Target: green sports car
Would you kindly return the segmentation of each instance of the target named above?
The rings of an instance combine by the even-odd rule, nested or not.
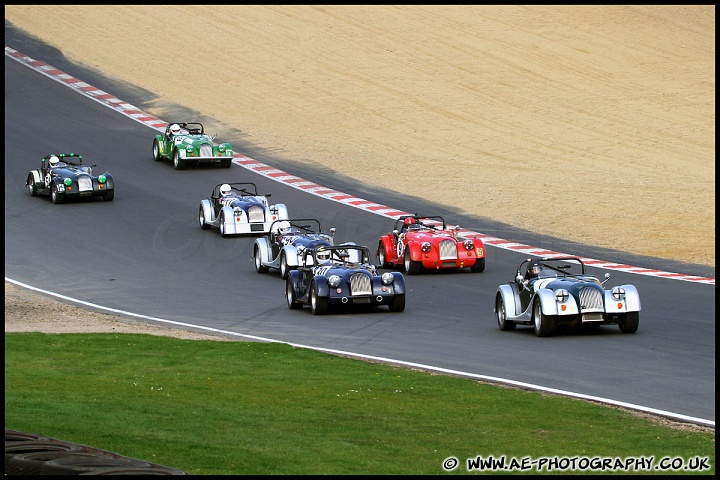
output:
[[[156,135],[152,147],[153,156],[155,161],[172,160],[174,168],[179,170],[184,168],[188,165],[198,165],[202,163],[211,164],[218,164],[224,168],[228,168],[232,165],[233,153],[232,147],[230,143],[213,144],[214,137],[205,133],[203,124],[195,122],[171,122],[166,127],[164,134]]]

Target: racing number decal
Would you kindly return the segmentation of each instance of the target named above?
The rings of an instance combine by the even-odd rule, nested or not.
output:
[[[45,176],[45,187],[48,188],[50,187],[51,181],[52,179],[51,170],[48,170]]]
[[[398,238],[397,250],[397,254],[398,258],[403,258],[404,250],[405,246],[403,242],[404,236],[404,234],[401,234]]]
[[[315,275],[325,276],[329,270],[330,270],[331,266],[322,266],[315,269]]]

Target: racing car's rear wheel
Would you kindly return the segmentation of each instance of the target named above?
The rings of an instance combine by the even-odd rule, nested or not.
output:
[[[317,288],[314,283],[311,287],[310,302],[311,310],[314,315],[322,315],[326,313],[329,309],[329,299],[320,297],[317,292]]]
[[[199,213],[198,218],[200,227],[202,230],[206,230],[210,228],[210,225],[206,223],[205,218],[203,206],[201,205],[199,208]]]
[[[421,263],[411,259],[409,248],[405,247],[404,264],[405,270],[409,275],[413,275],[419,273],[421,268]]]
[[[153,157],[155,161],[160,161],[162,160],[160,156],[159,146],[156,138],[153,142],[152,153],[153,151]]]
[[[259,247],[255,246],[253,254],[255,266],[257,273],[265,273],[270,269],[266,266],[263,266],[262,261],[261,255]]]
[[[390,312],[400,312],[404,311],[405,307],[405,294],[396,294],[393,298],[389,305]]]
[[[503,295],[498,295],[496,301],[496,319],[500,330],[505,331],[510,331],[515,330],[516,326],[515,322],[507,320],[507,314],[502,296]]]
[[[536,299],[533,308],[533,317],[535,330],[535,334],[539,337],[545,337],[551,335],[555,327],[555,322],[552,316],[542,314],[541,301]]]
[[[286,298],[289,309],[298,309],[302,308],[302,303],[298,302],[292,282],[289,278],[286,282]]]
[[[173,156],[173,165],[175,169],[180,170],[184,169],[185,167],[185,162],[181,157],[180,159],[179,151],[176,149]]]
[[[64,202],[65,198],[65,193],[62,193],[58,192],[55,184],[54,181],[51,185],[51,198],[53,203],[56,204],[60,204]]]
[[[485,259],[484,257],[482,258],[478,258],[474,264],[470,267],[471,272],[476,273],[480,273],[484,271],[485,267]]]
[[[28,177],[27,182],[27,187],[30,195],[33,196],[37,196],[37,188],[35,184],[34,178],[32,174],[31,173]]]
[[[621,316],[620,316],[618,324],[619,328],[622,333],[634,333],[638,330],[639,322],[639,312],[628,312]]]

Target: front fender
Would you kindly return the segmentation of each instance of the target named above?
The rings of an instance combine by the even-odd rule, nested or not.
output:
[[[611,290],[605,290],[605,307],[607,313],[618,313],[640,311],[641,307],[639,295],[635,286],[628,284],[619,286],[625,289],[625,299],[618,301],[613,298]],[[622,307],[618,307],[618,304],[622,304]]]
[[[521,314],[519,302],[519,297],[515,295],[515,290],[511,284],[505,284],[498,287],[497,293],[502,299],[505,306],[506,314],[507,319],[511,320],[518,317]],[[497,304],[494,307],[494,312],[497,313]]]
[[[382,248],[384,249],[386,259],[389,260],[395,259],[397,256],[396,248],[393,244],[392,239],[388,236],[382,236],[378,245],[378,248],[376,252],[376,256],[379,256],[379,249]]]
[[[289,219],[288,212],[287,208],[285,204],[276,204],[270,206],[270,210],[271,214],[276,215],[278,220],[285,220]]]
[[[271,261],[271,246],[269,240],[265,237],[260,237],[255,240],[255,247],[258,251],[258,255],[262,262],[265,263]]]
[[[330,293],[330,290],[327,277],[323,276],[315,276],[314,281],[319,297],[329,297]]]
[[[394,294],[406,294],[406,289],[405,282],[403,273],[398,272],[392,272],[394,279],[393,286],[394,284]]]
[[[206,223],[213,222],[215,220],[214,215],[214,210],[210,201],[204,198],[201,202],[201,206]]]
[[[110,174],[106,172],[104,174],[106,178],[106,182],[105,182],[107,190],[108,189],[114,189],[115,187],[114,180],[111,174]]]
[[[536,292],[536,298],[540,299],[542,312],[545,315],[574,315],[579,313],[578,305],[573,296],[570,294],[566,303],[566,309],[562,311],[555,297],[555,291],[548,289],[541,289]]]

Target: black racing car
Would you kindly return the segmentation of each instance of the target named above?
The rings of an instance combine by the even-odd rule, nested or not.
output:
[[[115,184],[112,175],[107,172],[94,176],[93,169],[97,165],[83,165],[82,155],[74,153],[49,154],[42,158],[40,168],[30,171],[26,183],[27,188],[31,196],[44,195],[50,195],[53,203],[59,204],[70,198],[100,197],[107,201],[112,201],[114,197]]]

